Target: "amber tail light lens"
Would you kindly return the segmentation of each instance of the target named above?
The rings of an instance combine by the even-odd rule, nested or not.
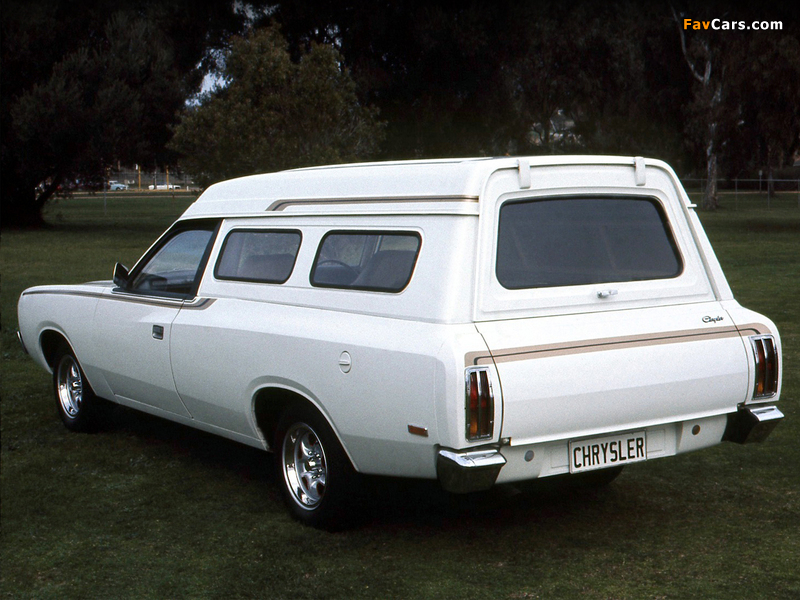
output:
[[[489,372],[486,367],[472,367],[467,369],[465,378],[466,388],[465,400],[466,408],[466,436],[468,440],[474,440],[487,439],[493,437],[494,413],[494,400]]]
[[[774,338],[771,336],[754,336],[750,338],[754,356],[755,368],[755,378],[753,392],[753,399],[763,399],[770,398],[776,395],[778,387],[779,377],[777,350]]]

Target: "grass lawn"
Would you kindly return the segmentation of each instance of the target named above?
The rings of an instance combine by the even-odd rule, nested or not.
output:
[[[114,410],[108,427],[96,435],[68,433],[57,418],[48,375],[21,352],[15,340],[17,299],[23,288],[42,283],[69,283],[110,278],[115,260],[130,265],[194,198],[186,194],[109,194],[104,208],[102,195],[63,200],[48,209],[49,230],[3,232],[0,250],[2,329],[2,411],[0,596],[12,598],[489,598],[716,598],[800,598],[800,376],[800,208],[795,194],[773,201],[768,212],[762,198],[740,194],[736,206],[722,197],[723,210],[700,214],[739,302],[774,319],[783,335],[785,366],[781,408],[787,418],[763,445],[724,445],[692,454],[631,466],[605,491],[529,494],[501,487],[483,494],[453,500],[426,483],[374,480],[362,507],[363,523],[349,531],[333,534],[299,526],[285,512],[265,453],[124,409]]]

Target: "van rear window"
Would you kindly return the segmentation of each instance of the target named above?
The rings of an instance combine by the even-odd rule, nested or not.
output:
[[[313,286],[390,292],[400,292],[409,284],[420,247],[420,236],[413,232],[371,232],[329,232],[323,239],[320,245],[311,275],[311,282]]]
[[[639,197],[566,197],[506,202],[500,209],[496,263],[496,276],[501,285],[509,289],[520,289],[674,278],[683,271],[682,261],[662,208],[655,199]]]

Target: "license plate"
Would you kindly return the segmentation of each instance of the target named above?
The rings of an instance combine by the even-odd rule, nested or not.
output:
[[[647,454],[646,433],[643,431],[630,433],[619,434],[583,440],[571,441],[569,447],[570,472],[574,473],[614,466],[618,466],[646,460]]]

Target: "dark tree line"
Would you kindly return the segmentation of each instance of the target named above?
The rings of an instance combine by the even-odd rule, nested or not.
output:
[[[249,12],[236,11],[232,2],[86,2],[80,6],[54,1],[2,6],[2,207],[4,224],[37,222],[41,207],[61,182],[98,172],[101,162],[166,163],[176,160],[175,149],[184,151],[183,160],[200,170],[206,157],[221,164],[236,151],[235,139],[226,152],[203,151],[220,136],[206,136],[197,126],[211,117],[195,118],[183,103],[196,90],[205,69],[254,29],[278,25],[289,57],[299,65],[310,56],[319,56],[316,69],[338,68],[344,76],[328,87],[302,84],[287,96],[272,88],[276,113],[292,113],[295,126],[281,125],[287,136],[308,137],[328,126],[341,133],[321,108],[338,107],[329,114],[379,115],[344,145],[320,155],[337,160],[576,152],[655,156],[666,159],[681,171],[729,176],[751,169],[777,169],[788,163],[800,145],[800,54],[798,9],[792,5],[762,6],[682,2],[660,5],[619,1],[600,3],[583,0],[466,2],[287,0],[275,3],[253,3]],[[284,164],[269,160],[270,150],[298,148],[298,161],[314,162],[329,135],[316,135],[314,143],[264,136],[264,149],[249,153],[239,170],[263,170]],[[709,26],[714,18],[730,22],[783,21],[781,31],[715,30]],[[335,101],[285,103],[313,89],[336,96]],[[180,130],[195,145],[190,150],[170,138]],[[221,107],[224,92],[200,100]],[[709,23],[708,28],[685,28],[685,19]],[[299,112],[303,104],[315,104],[314,119]],[[380,144],[363,143],[363,136],[373,130]],[[230,90],[242,107],[242,85]],[[716,206],[715,190],[710,186],[707,207]],[[219,118],[207,126],[219,130]]]
[[[281,22],[292,46],[298,49],[312,40],[338,44],[366,100],[376,105],[389,125],[383,157],[405,157],[477,154],[588,152],[649,155],[664,158],[684,172],[704,173],[710,180],[761,167],[771,170],[787,165],[800,145],[800,10],[795,3],[772,5],[705,0],[659,4],[616,1],[600,3],[581,0],[424,3],[408,0],[388,3],[378,12],[372,2],[328,2],[312,6],[301,0],[281,1],[273,18]],[[754,21],[782,21],[782,30],[757,31],[745,29]],[[709,184],[704,207],[716,208],[716,187]],[[565,120],[575,124],[569,135],[554,129]],[[700,29],[684,28],[686,19],[700,23]]]

